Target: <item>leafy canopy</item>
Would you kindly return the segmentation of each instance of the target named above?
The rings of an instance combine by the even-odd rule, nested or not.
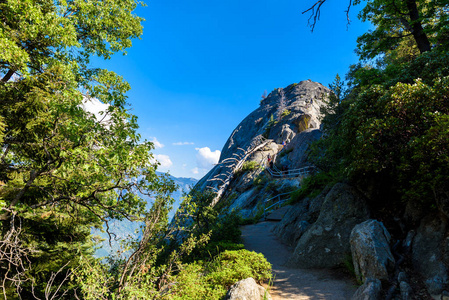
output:
[[[326,114],[323,123],[326,137],[315,145],[314,154],[316,163],[323,169],[335,175],[348,178],[369,192],[374,205],[386,205],[404,207],[399,200],[423,204],[424,211],[445,206],[448,201],[447,192],[447,179],[449,175],[447,152],[449,145],[447,137],[449,109],[448,99],[449,57],[447,40],[449,4],[445,1],[381,0],[368,0],[359,17],[373,23],[374,29],[359,38],[357,51],[362,61],[351,67],[347,77],[348,89],[341,99],[339,77],[331,87],[335,92],[334,98],[324,110]],[[424,47],[427,40],[429,48]]]
[[[132,13],[140,3],[133,0],[56,1],[50,0],[7,0],[0,2],[0,138],[1,145],[0,160],[0,277],[6,278],[1,287],[5,296],[18,293],[24,298],[43,297],[46,287],[50,294],[69,290],[73,285],[68,279],[69,270],[79,264],[80,255],[91,255],[94,250],[90,235],[91,227],[100,225],[113,219],[147,220],[150,214],[155,224],[164,224],[162,216],[170,202],[168,195],[175,189],[171,182],[156,175],[157,163],[150,152],[154,146],[149,142],[140,140],[136,117],[129,113],[125,94],[130,88],[123,78],[110,71],[92,67],[90,61],[93,56],[109,59],[115,52],[123,52],[132,45],[132,40],[142,34],[141,18]],[[94,116],[83,108],[91,99],[98,99],[109,106],[101,115]],[[158,204],[158,213],[145,212],[148,196],[166,204]],[[49,287],[49,280],[52,274],[56,276]],[[63,289],[57,289],[59,284],[65,284]]]

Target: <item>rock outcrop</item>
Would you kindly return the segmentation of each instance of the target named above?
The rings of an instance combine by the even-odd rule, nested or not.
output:
[[[306,268],[331,268],[342,264],[346,257],[350,252],[349,236],[353,227],[369,218],[369,211],[363,195],[352,187],[346,184],[340,183],[334,186],[326,196],[322,205],[319,216],[316,222],[312,224],[300,238],[295,248],[291,263],[299,267]]]
[[[330,189],[324,189],[322,193],[313,199],[307,198],[304,199],[298,203],[294,204],[289,211],[285,214],[283,219],[273,228],[273,233],[284,243],[291,246],[296,246],[299,239],[318,218],[322,205],[326,196]]]
[[[263,287],[257,284],[253,278],[248,278],[238,282],[231,286],[226,295],[225,300],[262,300],[267,299],[267,300],[271,299],[271,297],[267,290]]]
[[[279,167],[286,166],[290,169],[309,165],[307,151],[310,142],[320,138],[320,107],[323,103],[323,99],[327,98],[330,93],[329,89],[318,83],[307,80],[299,83],[290,85],[283,89],[279,88],[271,92],[266,98],[261,101],[260,106],[243,120],[232,133],[222,150],[219,162],[208,174],[201,179],[196,188],[200,190],[211,189],[219,193],[219,198],[228,198],[234,192],[242,193],[248,186],[240,185],[236,181],[231,184],[234,174],[239,171],[243,161],[253,161],[260,165],[266,165],[268,156],[275,158],[275,162]],[[226,188],[227,195],[221,195],[223,188]],[[252,177],[258,176],[258,172],[252,172]],[[241,209],[246,209],[248,214],[248,207],[237,206]],[[250,210],[250,215],[256,212]],[[279,155],[282,150],[284,155]],[[265,197],[261,195],[259,200]],[[250,201],[252,208],[254,203]]]
[[[389,244],[391,237],[384,225],[379,221],[371,219],[357,225],[353,228],[350,237],[351,250],[355,273],[359,282],[364,282],[369,279],[389,280],[388,271],[394,269],[395,260],[391,252]]]
[[[359,287],[351,299],[352,300],[379,300],[381,299],[381,295],[382,289],[381,281],[377,279],[371,279],[366,281],[363,285]]]
[[[376,201],[378,195],[365,186],[365,192],[345,183],[339,183],[323,190],[319,196],[302,199],[288,210],[273,230],[280,240],[295,248],[289,264],[302,268],[332,268],[340,265],[352,255],[357,276],[362,285],[352,299],[379,299],[380,295],[410,299],[429,293],[440,298],[447,293],[449,285],[449,200],[439,195],[435,213],[426,217],[429,211],[419,200],[409,200],[404,207],[387,207],[384,202],[382,208]],[[318,83],[307,80],[281,89],[276,89],[260,102],[260,106],[241,122],[234,130],[223,148],[219,163],[204,177],[199,181],[195,188],[204,191],[209,189],[217,192],[211,206],[218,206],[224,214],[231,212],[247,219],[266,215],[264,210],[274,201],[287,200],[290,192],[299,188],[302,183],[302,176],[286,178],[285,173],[277,177],[265,169],[272,164],[273,169],[290,170],[310,166],[309,153],[309,144],[321,138],[320,109],[324,99],[329,96],[330,90]],[[384,222],[369,219],[371,214],[367,204],[372,205],[373,216]],[[403,274],[413,268],[409,279]],[[390,239],[390,233],[395,237]]]
[[[412,244],[412,258],[415,269],[424,277],[425,283],[430,294],[435,295],[440,295],[449,282],[447,264],[449,259],[447,252],[449,244],[448,240],[446,236],[448,229],[448,219],[443,215],[436,216],[434,215],[429,215],[422,220]]]

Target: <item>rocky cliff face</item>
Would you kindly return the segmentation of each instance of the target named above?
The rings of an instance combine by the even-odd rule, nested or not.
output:
[[[278,168],[294,169],[309,165],[307,157],[307,150],[310,142],[317,139],[321,136],[320,125],[320,107],[323,103],[323,99],[329,96],[331,90],[318,83],[308,80],[273,90],[266,98],[261,101],[260,106],[241,122],[232,133],[224,147],[219,162],[196,186],[200,190],[213,189],[218,195],[214,204],[228,201],[227,205],[230,209],[239,210],[245,217],[254,216],[260,209],[261,201],[270,195],[280,191],[274,186],[281,187],[298,186],[298,179],[286,180],[267,189],[264,185],[268,179],[260,178],[263,182],[258,182],[259,189],[254,189],[254,180],[268,163],[268,159],[273,160]],[[247,167],[252,161],[252,169]]]
[[[345,183],[338,183],[322,190],[318,196],[305,198],[290,206],[274,228],[274,233],[285,243],[295,247],[290,263],[300,268],[331,268],[348,265],[353,261],[357,278],[361,285],[352,299],[449,299],[449,224],[446,204],[442,204],[431,213],[421,210],[418,203],[404,205],[403,214],[390,219],[382,213],[389,207],[369,207],[367,203],[375,203],[377,199],[371,199],[371,194]],[[289,192],[299,188],[305,175],[287,176],[294,171],[310,165],[308,151],[310,143],[320,138],[320,107],[331,92],[321,84],[308,80],[280,89],[276,89],[261,101],[260,107],[243,120],[233,132],[223,148],[219,163],[196,185],[197,190],[213,190],[216,196],[212,204],[222,212],[232,212],[246,218],[263,216],[267,207],[281,200],[290,198]],[[272,174],[269,170],[280,170],[285,172]],[[390,234],[392,226],[395,232]]]

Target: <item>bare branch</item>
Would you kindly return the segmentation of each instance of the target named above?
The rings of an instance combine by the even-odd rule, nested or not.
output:
[[[64,278],[59,285],[53,295],[51,293],[51,289],[55,279],[58,275],[60,273],[69,265],[70,261],[63,266],[55,273],[52,272],[52,273],[48,282],[47,283],[45,290],[45,299],[47,300],[51,300],[55,299],[58,295],[58,293],[64,283],[69,279],[72,274],[72,271],[68,270]],[[63,298],[67,294],[68,290],[64,290],[62,294],[58,297],[59,299]]]
[[[347,20],[347,30],[349,26],[351,22],[351,21],[349,17],[349,12],[352,4],[352,0],[349,0],[349,2],[347,10],[345,11]]]
[[[313,32],[316,24],[317,22],[320,18],[320,9],[326,0],[319,0],[314,4],[311,7],[305,11],[302,12],[302,14],[304,14],[310,11],[311,13],[311,14],[308,20],[308,26],[312,27],[311,28],[312,33]],[[313,23],[311,23],[311,21],[313,18]]]
[[[320,19],[321,7],[326,1],[327,0],[319,0],[313,4],[310,8],[302,12],[302,14],[304,14],[308,12],[312,13],[311,14],[308,20],[308,26],[311,27],[311,31],[313,32],[316,24]],[[352,0],[349,0],[348,8],[344,11],[346,13],[347,23],[347,27],[350,25],[351,21],[349,17],[350,7],[351,9],[352,4]]]
[[[10,228],[4,235],[0,241],[0,269],[4,277],[1,283],[0,288],[2,289],[5,300],[7,299],[6,291],[7,289],[7,285],[12,285],[16,287],[17,293],[19,293],[21,289],[22,283],[31,280],[31,279],[26,276],[27,271],[31,268],[31,263],[27,256],[35,250],[23,246],[20,236],[22,230],[21,225],[21,219],[12,213],[10,220]],[[19,225],[16,225],[17,221]]]

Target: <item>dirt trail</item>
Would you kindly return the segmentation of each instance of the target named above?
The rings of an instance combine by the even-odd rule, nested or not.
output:
[[[275,222],[263,222],[253,225],[242,226],[242,236],[245,248],[263,254],[272,265],[273,271],[275,278],[270,293],[273,300],[304,299],[320,299],[343,300],[350,299],[356,289],[353,282],[344,276],[340,276],[335,272],[324,270],[294,269],[284,265],[291,254],[291,250],[279,242],[275,235],[271,232],[271,228],[275,225]]]

